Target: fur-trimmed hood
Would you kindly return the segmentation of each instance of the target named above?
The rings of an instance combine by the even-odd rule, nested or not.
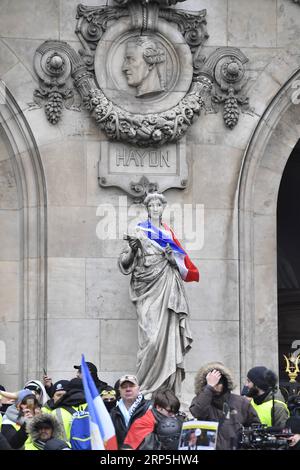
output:
[[[197,395],[202,391],[206,384],[206,377],[209,372],[215,369],[219,371],[227,380],[228,384],[228,391],[232,391],[235,387],[233,380],[233,376],[230,370],[224,366],[224,364],[220,362],[210,362],[201,367],[197,373],[195,379],[195,394]]]
[[[38,431],[41,425],[45,423],[50,424],[53,428],[53,433],[52,438],[58,439],[62,439],[62,433],[61,426],[57,419],[52,415],[48,413],[45,413],[38,415],[33,418],[28,423],[26,427],[26,429],[28,433],[31,437],[33,441],[35,441],[39,439],[39,433]]]

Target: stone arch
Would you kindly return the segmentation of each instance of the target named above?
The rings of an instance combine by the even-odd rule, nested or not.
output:
[[[11,170],[15,181],[17,197],[17,203],[14,209],[18,215],[18,232],[16,236],[19,247],[14,260],[17,266],[17,285],[12,284],[9,288],[15,290],[18,297],[18,306],[14,318],[15,326],[10,336],[10,329],[6,329],[8,337],[2,339],[6,344],[6,363],[0,366],[2,380],[9,387],[23,386],[24,380],[41,376],[42,368],[46,366],[46,359],[47,343],[46,339],[47,259],[47,209],[46,188],[43,169],[38,149],[33,134],[23,113],[10,91],[0,81],[0,126],[2,142],[6,148]],[[5,317],[5,312],[1,312],[0,320],[5,327],[10,319]]]
[[[292,97],[300,94],[295,88],[296,80],[300,79],[299,64],[297,69],[279,90],[261,117],[245,152],[239,183],[238,200],[239,271],[240,332],[241,380],[245,377],[247,370],[255,365],[265,365],[278,371],[277,291],[277,269],[276,218],[278,192],[283,172],[288,159],[300,136],[300,120],[299,105],[293,103]]]

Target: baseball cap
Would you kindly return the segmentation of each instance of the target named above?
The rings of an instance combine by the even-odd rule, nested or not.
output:
[[[86,362],[86,364],[88,368],[92,375],[97,375],[97,369],[96,365],[90,362]],[[74,369],[80,370],[78,371],[81,372],[81,365],[74,365]]]
[[[54,393],[60,391],[67,391],[69,388],[69,381],[67,380],[61,380],[57,382],[56,382],[53,387],[54,389]]]
[[[136,385],[139,385],[136,376],[132,375],[125,375],[121,377],[119,381],[119,386],[121,386],[124,382],[128,382],[132,383]]]

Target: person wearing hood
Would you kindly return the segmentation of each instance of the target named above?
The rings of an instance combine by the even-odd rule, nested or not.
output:
[[[10,446],[14,449],[22,449],[28,438],[28,434],[26,428],[26,424],[36,415],[40,414],[40,406],[36,396],[29,390],[25,389],[18,392],[15,404],[11,405],[7,410],[3,418],[2,428],[1,430],[4,436],[7,440]]]
[[[264,424],[269,427],[271,426],[280,428],[284,428],[287,420],[289,417],[289,411],[287,405],[286,405],[280,392],[276,389],[277,379],[276,374],[271,370],[263,366],[256,366],[248,371],[244,391],[247,396],[251,398],[251,404],[256,411],[262,424]]]
[[[50,450],[58,450],[61,448],[58,446],[61,444],[62,432],[61,426],[57,420],[52,414],[43,413],[30,420],[27,424],[27,431],[29,435],[29,438],[25,444],[25,450],[44,450],[47,443],[48,443],[48,447],[46,449],[49,449],[49,442],[59,440],[59,445],[57,444]],[[64,441],[64,448],[68,448],[68,444]]]
[[[56,418],[61,425],[63,434],[63,438],[66,442],[70,442],[71,422],[72,424],[71,416],[77,411],[84,411],[87,407],[82,380],[78,378],[75,378],[71,380],[70,379],[67,391],[54,405],[52,413]]]
[[[30,380],[24,385],[24,389],[27,389],[32,391],[36,396],[41,406],[44,406],[50,398],[47,393],[45,387],[40,380]]]
[[[93,380],[100,395],[104,390],[107,391],[113,390],[113,387],[109,385],[98,377],[98,371],[96,365],[90,362],[86,362],[86,364],[89,370]],[[77,373],[76,377],[82,380],[81,365],[74,365],[74,369],[76,369]]]
[[[232,391],[234,388],[232,373],[221,362],[213,362],[205,365],[198,372],[195,379],[195,391],[196,395],[192,401],[190,411],[196,419],[207,421],[214,421],[219,422],[217,442],[216,446],[217,450],[224,450],[237,449],[239,437],[243,426],[247,427],[256,424],[260,424],[257,414],[247,398],[239,395],[233,394]]]

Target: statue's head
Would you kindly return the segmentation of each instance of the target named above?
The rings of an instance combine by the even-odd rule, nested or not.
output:
[[[147,210],[149,218],[155,217],[156,218],[161,217],[162,214],[167,204],[167,201],[164,195],[160,193],[154,192],[153,193],[149,193],[144,200],[144,204]]]
[[[124,61],[123,63],[122,70],[125,74],[129,86],[138,88],[137,97],[155,92],[163,91],[165,86],[160,72],[157,67],[158,64],[165,62],[166,58],[165,50],[163,48],[160,44],[149,36],[141,36],[131,39],[127,42]]]

